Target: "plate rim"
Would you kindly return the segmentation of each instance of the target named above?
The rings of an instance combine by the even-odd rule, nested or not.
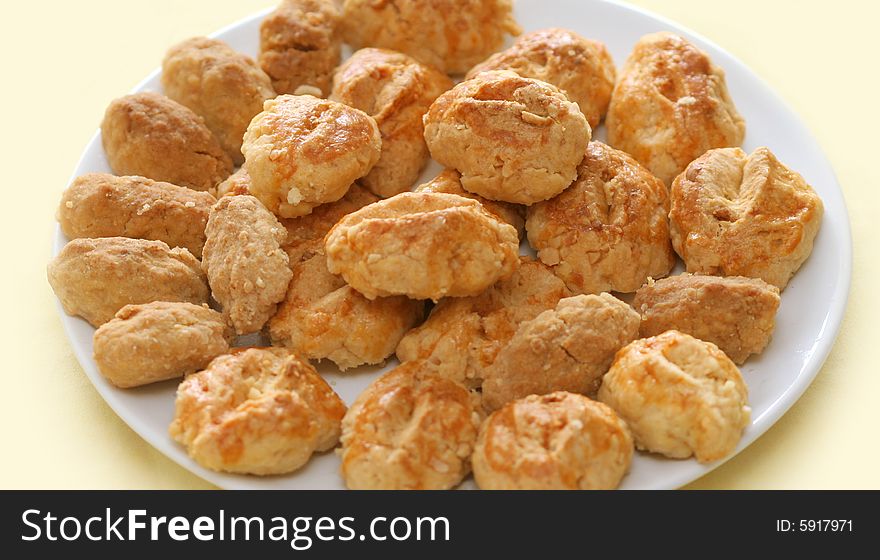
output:
[[[592,0],[595,2],[634,12],[656,21],[672,31],[711,48],[725,59],[722,67],[734,66],[750,75],[761,94],[786,107],[798,124],[808,132],[807,139],[820,159],[817,163],[829,173],[832,184],[827,185],[839,198],[843,217],[840,230],[842,245],[836,248],[841,251],[837,277],[839,281],[834,292],[830,297],[832,303],[821,327],[813,358],[787,388],[776,397],[747,433],[743,435],[734,452],[722,459],[708,464],[692,463],[664,480],[662,485],[650,486],[644,489],[676,489],[702,478],[738,455],[755,441],[766,434],[800,399],[822,370],[840,334],[851,291],[853,263],[853,245],[850,219],[845,194],[835,171],[816,136],[799,115],[789,105],[763,78],[735,56],[708,38],[673,20],[642,7],[618,0]],[[156,437],[142,426],[140,421],[120,412],[121,404],[110,386],[98,378],[97,368],[87,367],[93,360],[80,345],[74,343],[74,327],[81,319],[67,314],[56,296],[55,306],[61,318],[64,332],[81,368],[102,399],[129,428],[161,454],[189,472],[222,489],[229,488],[223,481],[231,475],[211,471],[194,462],[170,440]],[[215,38],[265,16],[275,10],[274,6],[252,13],[213,32],[207,37]],[[66,185],[73,183],[93,144],[100,143],[100,128],[97,128],[86,144]],[[136,84],[128,93],[140,92],[161,73],[160,65]],[[56,222],[52,239],[52,256],[56,256],[63,246],[60,242],[65,236]]]

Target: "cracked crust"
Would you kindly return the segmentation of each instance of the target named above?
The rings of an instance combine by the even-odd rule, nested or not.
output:
[[[760,278],[782,290],[811,253],[823,214],[823,202],[803,177],[780,162],[768,148],[760,147],[748,155],[739,148],[712,150],[697,159],[674,181],[671,191],[670,227],[673,246],[685,262],[688,272],[726,276],[742,276]]]
[[[67,313],[81,316],[96,328],[112,319],[119,310],[128,304],[143,304],[155,301],[183,301],[200,305],[208,302],[209,290],[199,262],[188,250],[181,248],[170,248],[165,242],[121,237],[81,238],[70,241],[48,265],[48,280]]]
[[[180,385],[177,391],[174,418],[168,432],[174,440],[184,445],[188,454],[202,466],[212,470],[244,474],[269,475],[289,473],[302,467],[314,453],[331,449],[336,445],[341,431],[341,422],[346,410],[343,402],[308,362],[301,360],[287,350],[279,348],[251,348],[218,357],[204,370],[188,376]]]
[[[283,300],[291,277],[288,256],[280,247],[286,236],[286,231],[276,218],[262,206],[256,198],[248,195],[222,197],[212,209],[206,228],[206,240],[202,265],[207,275],[213,296],[221,306],[239,335],[259,331],[275,312],[277,304]]]
[[[188,108],[158,93],[144,92],[117,98],[108,107],[101,125],[102,144],[111,168],[116,175],[136,175],[207,192],[229,176],[233,169],[232,161],[201,117]]]
[[[376,120],[382,137],[382,151],[379,160],[369,173],[359,180],[362,184],[381,197],[389,197],[410,189],[429,159],[428,149],[425,144],[422,117],[436,98],[453,85],[448,76],[401,53],[382,49],[366,48],[357,51],[335,71],[331,99],[364,111]]]
[[[397,367],[376,380],[359,396],[344,418],[341,442],[342,476],[350,489],[449,489],[457,486],[470,471],[470,460],[481,419],[478,396],[457,383],[436,375],[423,362],[408,362]]]
[[[450,194],[409,192],[400,194],[365,207],[342,218],[325,237],[325,247],[328,268],[332,274],[341,274],[350,285],[370,299],[394,295],[405,295],[412,298],[437,300],[446,296],[469,296],[478,294],[499,280],[509,277],[518,265],[518,238],[513,227],[500,221],[474,200]]]
[[[433,158],[443,165],[457,169],[461,174],[461,183],[465,189],[490,199],[527,205],[551,198],[569,186],[577,175],[577,169],[591,136],[590,126],[576,104],[571,102],[556,87],[541,81],[522,77],[510,71],[490,71],[461,83],[439,97],[424,117],[426,142]]]
[[[494,413],[483,423],[472,460],[475,479],[480,489],[501,490],[617,489],[632,462],[633,442],[627,426],[609,407],[584,396],[560,391],[542,396],[532,395],[510,403]]]
[[[353,182],[367,173],[379,159],[381,150],[381,137],[375,120],[364,112],[334,101],[320,99],[310,95],[282,95],[265,103],[263,112],[254,117],[245,134],[242,148],[245,158],[244,167],[250,177],[250,193],[257,198],[271,211],[279,217],[290,218],[308,214],[318,205],[335,201],[343,197]]]
[[[279,94],[294,94],[308,88],[317,88],[323,96],[329,94],[333,70],[339,64],[341,55],[341,38],[339,32],[340,10],[335,0],[282,0],[278,7],[263,20],[260,27],[260,51],[258,60],[263,71],[271,78],[273,86]]]
[[[312,360],[330,359],[343,371],[365,364],[379,364],[394,352],[397,344],[407,331],[423,318],[424,302],[400,296],[369,300],[328,271],[321,240],[309,242],[311,249],[303,251],[301,259],[291,264],[293,275],[285,298],[269,323],[269,333],[274,344],[286,346],[299,356]]]
[[[658,335],[668,330],[674,329],[704,341],[716,344],[734,363],[741,364],[752,354],[760,354],[768,344],[775,326],[775,316],[780,303],[779,289],[759,279],[740,277],[723,277],[683,274],[647,284],[638,290],[633,301],[633,306],[641,315],[641,336],[646,337]]]
[[[455,169],[446,169],[429,181],[420,185],[414,189],[414,192],[443,193],[458,195],[475,200],[481,203],[485,210],[495,215],[498,219],[511,225],[516,229],[518,237],[522,238],[525,230],[524,207],[513,204],[489,200],[479,195],[467,191],[462,187],[460,174]]]
[[[204,231],[210,209],[215,201],[214,197],[207,193],[135,176],[120,177],[101,173],[90,173],[76,178],[64,192],[58,209],[57,218],[65,235],[69,238],[127,237],[162,241],[173,247],[187,248],[196,258],[200,258],[205,240]]]
[[[482,72],[492,70],[511,70],[524,77],[537,79],[554,85],[564,92],[569,99],[577,104],[592,128],[596,128],[606,113],[615,83],[616,69],[610,54],[603,43],[585,38],[570,30],[558,28],[549,28],[528,33],[521,36],[507,49],[491,56],[468,72],[466,79],[472,78]]]
[[[572,291],[579,293],[598,293],[604,291],[634,292],[650,277],[666,276],[675,264],[675,257],[669,238],[668,220],[669,200],[666,186],[629,156],[600,142],[591,142],[578,169],[578,175],[573,185],[551,200],[533,205],[528,209],[526,227],[530,243],[537,251],[539,259],[552,267]]]
[[[520,256],[520,265],[511,277],[498,283],[479,295],[465,298],[447,298],[436,304],[425,323],[407,333],[398,345],[396,352],[400,361],[426,360],[437,373],[474,388],[480,387],[487,368],[493,363],[499,352],[513,336],[520,324],[535,318],[542,312],[555,307],[560,299],[572,295],[562,282],[543,263]]]
[[[640,39],[624,65],[613,93],[606,121],[609,144],[630,154],[668,185],[689,163],[709,149],[738,146],[744,141],[745,124],[729,95],[723,70],[712,63],[708,55],[680,36],[666,32],[648,34]]]
[[[630,306],[607,293],[599,295],[582,295],[561,299],[555,309],[544,311],[532,320],[521,323],[510,341],[502,348],[494,362],[486,370],[482,386],[483,406],[490,412],[509,402],[533,394],[543,395],[557,391],[566,391],[583,394],[594,394],[618,350],[638,337],[640,317]]]
[[[660,335],[635,341],[619,351],[599,390],[599,399],[615,410],[631,429],[638,448],[678,459],[694,456],[701,464],[718,460],[733,452],[750,420],[750,409],[747,402],[748,391],[739,371],[730,359],[713,344],[702,341],[672,329]]]
[[[251,58],[237,52],[222,41],[203,37],[196,37],[181,42],[169,49],[163,61],[161,79],[163,90],[168,97],[188,107],[203,118],[207,126],[214,134],[235,165],[240,165],[244,160],[241,150],[242,138],[253,116],[262,110],[263,102],[276,96],[269,78]]]
[[[512,0],[345,0],[342,30],[345,41],[357,49],[364,47],[379,47],[401,52],[449,74],[463,74],[474,65],[501,48],[507,35],[518,35],[522,31],[513,16]]]
[[[130,388],[179,377],[203,369],[213,358],[228,352],[234,333],[225,322],[223,316],[206,305],[195,305],[184,302],[157,302],[140,305],[127,305],[116,314],[115,318],[99,327],[93,336],[94,359],[102,375],[116,387]]]

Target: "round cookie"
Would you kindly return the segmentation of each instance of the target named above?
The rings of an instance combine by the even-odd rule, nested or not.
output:
[[[483,423],[472,459],[475,479],[480,489],[503,490],[615,489],[629,469],[633,453],[633,442],[625,423],[607,406],[581,395],[561,391],[545,395],[532,395],[510,403],[494,413]]]
[[[646,169],[625,153],[598,142],[590,142],[574,183],[554,199],[528,207],[526,228],[530,244],[536,249],[539,260],[553,267],[555,273],[576,293],[598,293],[604,291],[634,292],[649,278],[666,276],[675,264],[675,256],[670,243],[667,216],[669,201],[666,187]]]
[[[326,451],[336,446],[341,430],[341,422],[346,410],[344,403],[308,362],[301,360],[287,350],[279,348],[251,348],[218,357],[204,370],[188,376],[177,389],[174,418],[169,428],[170,437],[185,446],[187,453],[203,467],[218,471],[246,474],[269,475],[289,473],[302,467],[316,451]]]
[[[439,95],[453,86],[448,76],[401,53],[382,49],[365,48],[357,51],[335,71],[330,99],[364,111],[375,119],[382,137],[382,152],[377,164],[359,182],[379,196],[388,197],[410,189],[428,160],[429,156],[424,137],[423,115]]]
[[[592,128],[596,128],[606,113],[615,83],[616,69],[610,54],[603,43],[585,38],[570,30],[558,28],[548,28],[523,34],[507,49],[491,56],[468,72],[466,79],[472,78],[482,72],[492,70],[511,70],[524,77],[537,79],[554,85],[564,92],[571,101],[576,102]]]
[[[400,194],[365,207],[342,218],[325,237],[325,249],[329,272],[341,275],[350,285],[370,299],[394,295],[405,295],[414,299],[439,299],[446,296],[469,296],[478,294],[499,280],[509,277],[518,265],[518,238],[513,227],[500,221],[474,200],[450,194],[409,192]]]
[[[750,155],[738,148],[712,150],[695,160],[674,182],[671,189],[670,231],[674,248],[686,264],[688,272],[726,276],[744,276],[762,279],[782,290],[811,253],[823,214],[823,202],[803,177],[780,162],[767,147],[759,147]]]
[[[398,343],[405,333],[423,318],[424,302],[399,296],[369,300],[339,278],[328,271],[321,241],[309,241],[310,249],[300,248],[301,257],[291,264],[293,275],[286,295],[269,323],[269,334],[274,344],[285,346],[301,357],[312,360],[329,359],[343,370],[366,364],[378,364],[393,354]]]
[[[747,403],[747,388],[739,371],[730,359],[713,344],[672,330],[654,337],[637,340],[619,351],[599,390],[599,399],[615,410],[631,429],[638,448],[680,459],[692,456],[704,463],[720,459],[732,453],[750,420],[750,409]]]
[[[111,320],[120,309],[129,304],[143,304],[155,301],[184,301],[199,305],[207,303],[210,295],[206,279],[199,262],[188,250],[181,248],[170,248],[165,242],[121,237],[81,238],[70,241],[49,264],[47,270],[48,280],[67,314],[81,316],[95,328]]]
[[[466,190],[493,200],[524,204],[530,204],[551,198],[566,189],[577,176],[577,169],[591,136],[591,129],[580,109],[554,86],[541,81],[522,77],[510,71],[490,71],[459,84],[439,97],[425,116],[425,138],[432,157],[443,165],[457,169],[461,174],[461,183]]]
[[[379,159],[381,150],[381,137],[375,120],[363,112],[337,102],[317,98],[310,95],[282,95],[265,103],[263,112],[254,117],[245,134],[242,148],[245,158],[244,166],[251,180],[250,193],[257,198],[271,211],[280,217],[289,218],[308,214],[315,206],[337,200],[343,196],[354,181],[367,173]]]
[[[107,108],[101,126],[102,144],[114,175],[135,175],[207,192],[229,176],[233,169],[232,160],[206,125],[204,120],[190,109],[158,93],[142,92],[114,100]]]
[[[341,12],[337,0],[283,0],[276,9],[265,17],[260,26],[260,50],[258,60],[263,71],[269,76],[276,91],[280,94],[306,93],[306,90],[314,89],[316,94],[323,96],[329,93],[333,70],[339,63],[341,55],[341,38],[339,30]]]
[[[594,394],[618,350],[638,337],[640,317],[629,305],[606,292],[599,295],[581,295],[559,300],[555,309],[544,311],[532,320],[521,323],[516,332],[487,369],[482,384],[482,402],[486,410],[496,410],[508,402],[534,394],[542,395],[558,391],[566,391],[583,394]]]
[[[713,64],[708,55],[680,36],[666,32],[645,35],[638,41],[620,73],[607,114],[606,121],[609,144],[630,154],[667,185],[691,162],[709,149],[738,146],[743,142],[746,124],[737,111],[728,91],[723,70]]]
[[[102,375],[115,386],[123,388],[134,387],[183,376],[204,368],[216,357],[229,351],[234,335],[221,314],[205,305],[196,305],[185,302],[167,302],[155,301],[147,304],[125,306],[116,314],[115,318],[99,327],[93,335],[94,359]]]
[[[344,40],[356,49],[364,47],[377,47],[396,50],[447,73],[454,74],[464,73],[474,65],[501,48],[507,35],[518,35],[521,31],[514,18],[512,0],[345,0],[342,24]]]
[[[161,83],[166,95],[203,117],[207,126],[214,134],[235,165],[240,165],[244,160],[241,150],[242,138],[253,116],[261,111],[264,101],[276,96],[270,79],[251,58],[237,52],[223,41],[202,37],[196,37],[179,43],[168,50],[162,64]]]
[[[344,418],[341,441],[342,476],[350,489],[403,489],[438,490],[456,487],[470,471],[470,460],[480,423],[478,396],[451,380],[433,374],[424,362],[407,362],[378,378],[359,396]]]

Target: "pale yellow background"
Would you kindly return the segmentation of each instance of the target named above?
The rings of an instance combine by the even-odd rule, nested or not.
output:
[[[104,403],[78,366],[64,334],[45,275],[57,201],[85,145],[96,128],[109,101],[129,90],[159,64],[165,48],[182,38],[209,33],[272,4],[270,0],[106,0],[19,2],[6,4],[0,50],[3,54],[0,119],[3,162],[0,174],[2,244],[0,390],[0,488],[210,488],[208,484],[172,463],[131,431]],[[782,95],[813,131],[835,168],[848,203],[855,244],[855,265],[850,302],[841,335],[826,365],[806,394],[777,425],[739,456],[695,484],[692,488],[880,488],[880,353],[877,298],[880,167],[877,50],[879,12],[874,3],[860,1],[810,2],[752,0],[718,3],[695,0],[641,0],[636,3],[698,31],[741,59]]]

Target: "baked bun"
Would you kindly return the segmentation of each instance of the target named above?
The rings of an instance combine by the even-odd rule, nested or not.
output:
[[[289,473],[302,467],[316,451],[325,451],[334,447],[338,441],[346,408],[343,402],[309,363],[282,348],[251,348],[218,357],[204,370],[188,376],[178,387],[174,418],[168,430],[172,438],[186,447],[187,453],[202,466],[212,470],[243,474],[270,475]]]
[[[356,49],[364,47],[380,47],[405,53],[424,63],[450,74],[464,73],[474,65],[501,48],[507,35],[518,35],[521,31],[514,18],[512,0],[345,0],[342,31],[346,42]]]
[[[265,17],[260,26],[260,50],[258,60],[262,69],[271,79],[275,90],[280,94],[313,93],[323,97],[329,93],[333,70],[339,64],[341,55],[341,37],[339,33],[340,9],[336,0],[283,0],[276,9]]]
[[[470,471],[470,457],[474,447],[481,419],[477,395],[451,380],[431,374],[430,368],[421,362],[407,362],[376,379],[356,400],[344,418],[341,442],[342,476],[350,489],[437,490],[456,487]]]
[[[570,30],[558,28],[548,28],[523,34],[507,49],[491,56],[468,72],[466,79],[472,78],[482,72],[492,70],[511,70],[524,77],[537,79],[554,85],[564,92],[571,101],[576,102],[592,128],[596,128],[606,113],[615,83],[616,69],[610,54],[603,43],[585,38]]]
[[[196,305],[184,302],[155,302],[145,304],[124,306],[112,319],[98,328],[93,336],[94,359],[101,374],[115,386],[123,388],[134,387],[183,376],[206,367],[211,360],[228,351],[234,334],[221,314],[205,305]]]
[[[378,196],[387,197],[410,190],[429,158],[424,136],[423,116],[436,98],[453,85],[448,76],[401,53],[382,49],[366,48],[357,51],[335,71],[331,99],[361,110],[375,118],[382,137],[382,151],[379,160],[369,173],[359,181]]]
[[[574,184],[556,197],[528,208],[526,228],[530,244],[536,249],[539,260],[553,267],[554,272],[576,293],[598,293],[604,291],[634,292],[650,277],[666,276],[675,264],[675,256],[670,243],[667,216],[669,205],[667,189],[660,181],[628,155],[599,142],[590,142]]]
[[[782,290],[812,251],[814,238],[818,232],[823,212],[822,200],[799,174],[782,164],[768,148],[760,147],[749,155],[737,148],[710,151],[693,162],[674,182],[671,191],[670,229],[673,246],[685,262],[688,272],[726,276],[742,276],[760,278]]]
[[[250,193],[257,198],[271,211],[280,217],[290,218],[307,214],[317,205],[337,200],[343,196],[354,181],[367,173],[379,159],[381,148],[381,137],[374,119],[361,111],[336,102],[317,98],[310,95],[282,95],[265,103],[263,112],[254,117],[245,135],[242,149],[245,157],[245,168],[251,179]]]
[[[233,167],[231,159],[201,117],[188,108],[158,93],[144,92],[122,97],[111,102],[106,111],[101,126],[102,144],[111,168],[116,175],[135,175],[203,191],[212,189],[232,173]]]
[[[48,280],[66,312],[71,315],[79,315],[96,327],[112,319],[119,310],[129,304],[142,304],[157,301],[184,301],[199,305],[209,302],[209,290],[199,262],[187,249],[171,248],[164,242],[120,237],[82,238],[70,241],[48,265]]]
[[[576,103],[572,102],[556,87],[541,81],[522,77],[511,71],[489,71],[461,83],[437,98],[424,118],[426,142],[433,158],[443,165],[457,169],[461,174],[462,185],[467,190],[493,200],[524,204],[530,204],[551,198],[569,186],[577,175],[577,169],[591,136],[591,129]]]
[[[223,196],[211,211],[206,230],[206,238],[202,266],[206,274],[214,297],[239,335],[259,331],[274,313],[279,302],[283,300],[291,277],[288,256],[281,248],[281,244],[286,238],[286,231],[276,218],[251,195]]]
[[[752,354],[760,354],[768,344],[775,326],[775,316],[780,303],[779,289],[759,279],[740,277],[723,277],[685,274],[647,283],[636,292],[632,305],[641,315],[641,337],[654,336],[673,329],[717,345],[734,363],[741,364]]]
[[[633,442],[625,423],[608,407],[584,396],[560,391],[546,395],[532,395],[510,403],[494,413],[483,423],[472,460],[475,479],[480,489],[499,490],[564,490],[615,489],[629,469],[633,453]]]
[[[533,319],[520,324],[516,332],[487,369],[482,385],[482,402],[486,410],[496,410],[508,402],[533,394],[546,394],[559,391],[587,394],[594,394],[618,350],[638,337],[639,315],[629,305],[607,293],[599,295],[582,295],[561,299],[555,309],[545,311]]]
[[[379,364],[391,355],[404,334],[423,318],[424,302],[398,296],[369,300],[339,278],[328,271],[321,241],[310,241],[311,249],[303,251],[299,260],[291,264],[293,275],[286,295],[269,324],[269,333],[274,344],[286,346],[299,356],[312,360],[329,359],[343,370],[366,364]]]
[[[606,121],[609,144],[630,154],[668,185],[692,161],[710,149],[742,145],[745,133],[745,122],[736,109],[728,91],[723,70],[713,64],[708,55],[680,36],[667,32],[648,34],[640,39],[623,67],[614,90]]]
[[[750,409],[747,403],[747,388],[739,371],[730,359],[714,345],[673,330],[654,337],[637,340],[619,351],[599,390],[599,399],[615,410],[631,429],[638,448],[680,459],[692,456],[704,463],[721,459],[733,452],[750,420]]]
[[[69,238],[128,237],[163,241],[172,247],[182,247],[188,249],[195,257],[200,258],[205,241],[204,231],[210,209],[216,200],[208,193],[136,176],[117,176],[101,173],[89,173],[76,178],[64,192],[58,209],[57,218],[65,235]]]
[[[510,276],[518,264],[518,239],[514,228],[500,221],[474,200],[450,194],[409,192],[400,194],[365,207],[342,218],[325,237],[328,270],[334,274],[340,274],[354,288],[370,299],[393,295],[405,295],[412,298],[437,300],[446,296],[469,296],[478,294],[499,280]]]
[[[179,43],[168,50],[162,64],[161,83],[166,95],[203,117],[207,126],[214,134],[235,165],[240,165],[244,160],[241,150],[242,138],[253,116],[261,111],[265,100],[274,98],[276,94],[270,79],[251,58],[237,52],[223,41],[202,37],[196,37]]]
[[[563,283],[544,264],[526,257],[520,257],[520,265],[510,278],[501,281],[477,296],[460,298],[445,298],[435,305],[426,321],[405,335],[397,347],[396,354],[401,361],[424,360],[429,363],[433,371],[462,383],[471,388],[479,388],[488,368],[493,363],[499,352],[514,335],[521,323],[533,319],[545,310],[554,308],[560,299],[572,295]]]

